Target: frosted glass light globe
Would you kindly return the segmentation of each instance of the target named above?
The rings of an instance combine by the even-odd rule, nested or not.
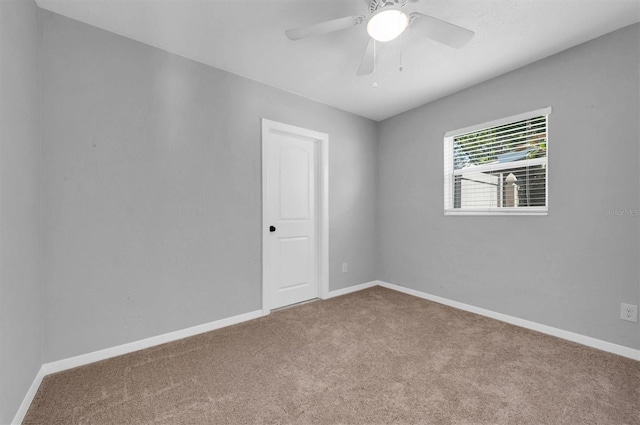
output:
[[[367,31],[370,36],[377,41],[384,42],[393,40],[397,37],[407,28],[409,21],[408,17],[401,9],[390,7],[385,7],[374,14],[368,22],[367,25]]]

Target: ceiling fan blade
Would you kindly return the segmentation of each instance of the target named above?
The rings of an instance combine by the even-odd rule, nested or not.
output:
[[[370,38],[362,58],[357,74],[359,76],[370,74],[373,72],[375,65],[375,40],[372,38]]]
[[[291,40],[298,40],[309,37],[323,34],[349,28],[360,24],[364,22],[364,16],[360,15],[358,16],[350,16],[327,21],[307,26],[290,29],[285,31],[286,36]]]
[[[473,37],[475,33],[469,30],[421,13],[415,12],[410,14],[410,28],[415,28],[426,36],[436,41],[454,48],[461,48]]]

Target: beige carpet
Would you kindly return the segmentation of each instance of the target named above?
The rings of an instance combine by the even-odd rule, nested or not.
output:
[[[319,301],[275,312],[271,316],[45,377],[23,424],[572,424],[640,424],[640,362],[599,351],[378,287],[326,301]]]

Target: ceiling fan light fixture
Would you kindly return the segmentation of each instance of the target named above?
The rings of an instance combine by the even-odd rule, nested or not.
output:
[[[401,9],[393,7],[384,7],[384,8],[376,12],[370,19],[367,24],[367,31],[370,36],[377,41],[383,42],[390,41],[398,37],[407,27],[409,23],[409,17]]]

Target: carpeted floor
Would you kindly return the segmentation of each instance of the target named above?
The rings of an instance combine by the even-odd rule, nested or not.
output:
[[[383,288],[377,287],[329,300],[314,302],[275,312],[263,318],[45,377],[23,424],[481,424],[640,424],[640,362],[613,355]]]

